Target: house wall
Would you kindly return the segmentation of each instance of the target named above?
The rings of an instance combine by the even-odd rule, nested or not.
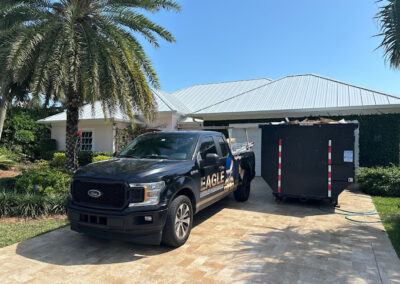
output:
[[[149,123],[146,124],[146,127],[151,128],[163,130],[177,130],[177,123],[180,117],[181,116],[177,114],[172,112],[167,112],[169,113],[159,113],[156,117],[153,122]]]
[[[113,152],[114,148],[114,133],[113,126],[111,122],[100,121],[98,122],[83,122],[79,123],[79,129],[83,131],[88,130],[93,131],[93,151],[100,151]],[[51,138],[57,140],[57,150],[65,151],[66,147],[66,126],[64,122],[59,124],[52,125],[51,134]]]

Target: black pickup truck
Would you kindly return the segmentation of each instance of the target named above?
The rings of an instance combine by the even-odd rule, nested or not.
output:
[[[93,163],[79,169],[74,175],[71,184],[71,193],[68,199],[68,215],[72,230],[97,237],[122,239],[147,244],[162,244],[177,247],[185,243],[189,236],[193,223],[193,215],[233,192],[236,201],[246,201],[250,193],[250,184],[255,174],[255,162],[254,153],[248,149],[234,155],[224,136],[220,132],[204,131],[175,131],[173,132],[153,132],[139,136],[124,149],[109,160]]]

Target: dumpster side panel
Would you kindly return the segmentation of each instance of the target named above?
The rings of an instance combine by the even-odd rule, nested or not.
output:
[[[349,185],[349,181],[354,180],[354,131],[358,126],[355,124],[335,124],[293,125],[286,124],[282,125],[262,125],[262,176],[272,189],[274,194],[282,196],[286,196],[321,199],[328,198],[328,150],[329,142],[331,139],[332,147],[331,183],[332,183],[331,199],[336,200],[338,195]],[[278,192],[279,144],[280,139],[282,140],[281,169],[281,193]]]

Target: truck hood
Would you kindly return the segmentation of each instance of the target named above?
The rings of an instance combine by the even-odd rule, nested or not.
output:
[[[193,161],[175,161],[167,160],[145,159],[121,158],[113,158],[111,159],[90,164],[81,168],[74,174],[74,178],[106,179],[133,182],[148,182],[148,179],[153,179],[150,181],[155,181],[154,179],[160,179],[165,175],[176,173],[183,171],[189,171],[193,166]]]

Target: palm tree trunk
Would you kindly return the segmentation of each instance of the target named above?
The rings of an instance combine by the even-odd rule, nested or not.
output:
[[[79,111],[79,97],[78,93],[71,88],[69,88],[68,100],[67,105],[67,113],[66,136],[66,168],[70,170],[75,170],[79,167],[78,160],[78,141],[79,137],[78,133]]]
[[[0,141],[1,139],[5,120],[9,102],[8,103],[8,98],[3,95],[1,100],[0,103]],[[0,91],[1,93],[1,89],[0,87]]]

